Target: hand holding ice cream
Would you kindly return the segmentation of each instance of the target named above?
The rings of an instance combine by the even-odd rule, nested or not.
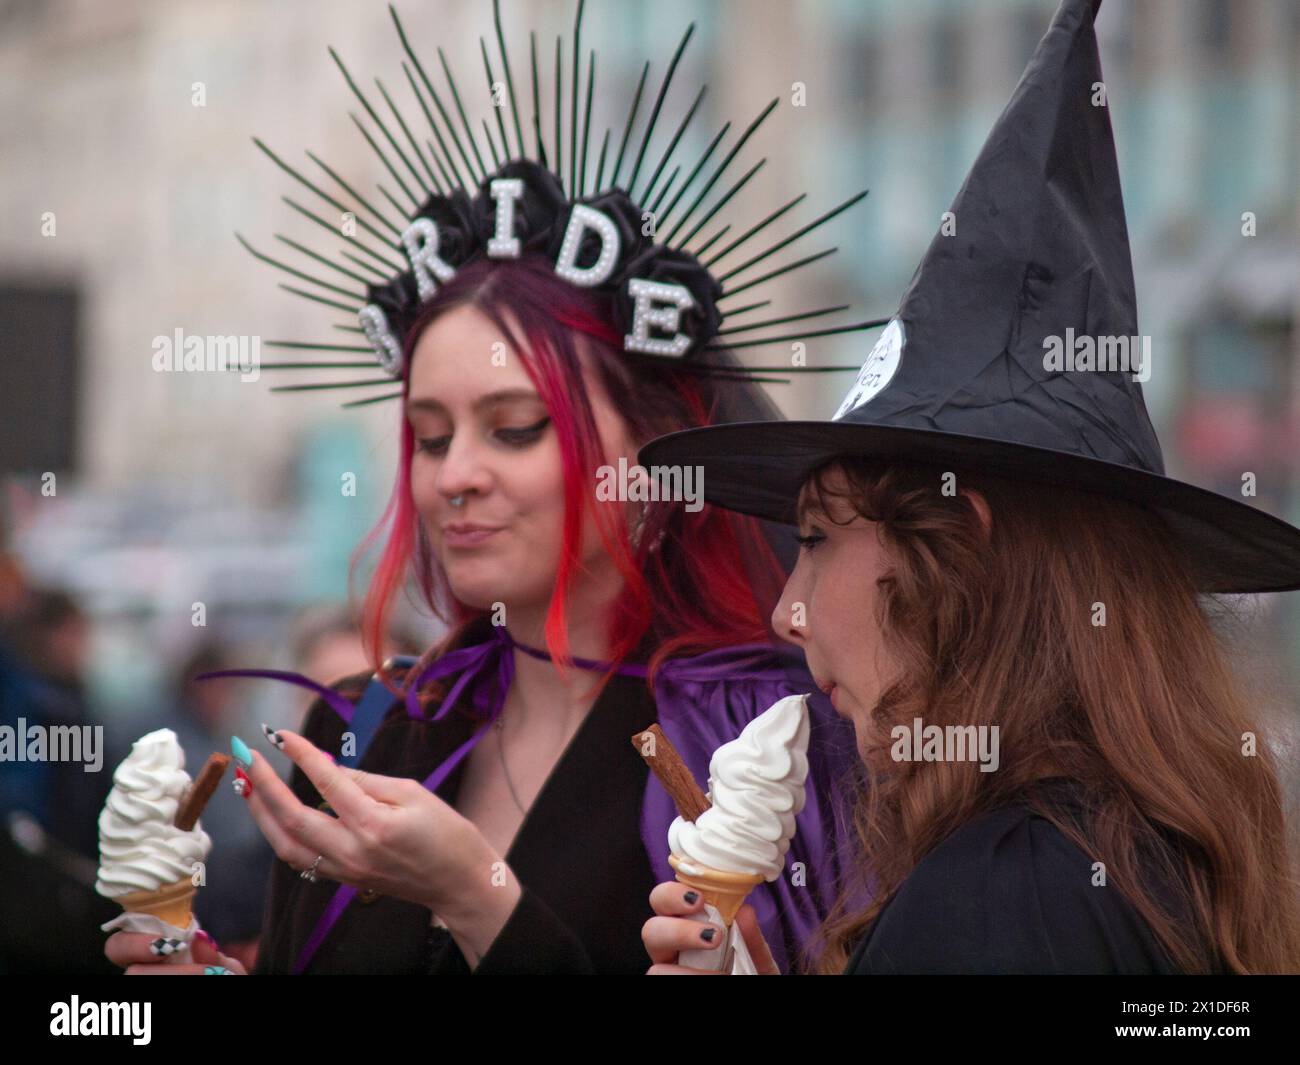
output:
[[[198,813],[225,767],[224,756],[214,756],[201,775],[201,787],[195,788],[184,768],[184,754],[173,731],[162,728],[139,739],[115,771],[113,787],[99,818],[100,864],[95,891],[118,902],[126,912],[102,926],[105,931],[116,929],[153,934],[176,944],[172,952],[180,958],[197,928],[191,910],[196,888],[192,878],[196,865],[206,861],[212,842],[198,823]]]
[[[692,918],[721,921],[727,932],[724,942],[713,948],[681,950],[678,965],[717,969],[720,961],[725,972],[756,972],[742,939],[732,943],[731,926],[749,891],[764,880],[773,881],[781,875],[798,816],[804,807],[809,727],[806,695],[785,697],[749,723],[738,737],[716,749],[710,761],[709,796],[701,796],[688,771],[661,733],[653,756],[646,758],[682,812],[669,828],[670,862],[681,882],[699,890],[708,908]],[[733,966],[727,947],[737,950]]]

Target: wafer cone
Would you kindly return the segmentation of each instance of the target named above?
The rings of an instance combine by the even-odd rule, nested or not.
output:
[[[148,914],[159,918],[168,924],[180,929],[187,928],[191,919],[193,898],[198,888],[188,876],[154,891],[137,891],[116,897],[115,901],[127,912]]]
[[[720,870],[679,859],[677,855],[669,854],[669,861],[676,873],[676,880],[699,890],[707,901],[717,909],[725,925],[730,927],[739,909],[752,889],[765,880],[761,874],[746,874]]]

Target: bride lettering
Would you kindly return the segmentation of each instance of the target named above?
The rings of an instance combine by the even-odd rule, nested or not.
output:
[[[624,350],[648,354],[680,357],[690,346],[690,338],[679,331],[681,314],[695,306],[694,298],[685,286],[634,278],[627,285],[633,300],[633,322],[631,332],[624,337]],[[618,261],[622,243],[616,225],[604,212],[580,203],[572,209],[554,266],[555,273],[577,287],[595,287],[608,281]],[[411,221],[400,239],[413,274],[421,301],[426,301],[457,274],[454,268],[439,256],[439,234],[436,222],[423,216]],[[515,207],[524,192],[524,182],[517,178],[496,178],[488,184],[494,204],[494,235],[485,245],[486,256],[495,259],[518,258],[521,252],[520,240],[513,235]],[[399,379],[403,372],[401,344],[393,333],[384,311],[378,304],[367,304],[359,314],[360,324],[384,371]],[[595,234],[600,250],[594,263],[581,267],[576,260],[587,233]],[[659,330],[663,335],[651,336],[651,328]]]

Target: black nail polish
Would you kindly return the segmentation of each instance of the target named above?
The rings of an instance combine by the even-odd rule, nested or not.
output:
[[[699,897],[698,893],[692,890],[685,893],[683,897],[685,902],[689,905],[694,905]]]
[[[712,928],[707,928],[701,932],[701,939],[712,944],[716,934],[716,930]]]

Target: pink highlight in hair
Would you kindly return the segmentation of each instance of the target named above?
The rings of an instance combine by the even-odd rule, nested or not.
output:
[[[463,268],[424,305],[405,338],[405,365],[409,368],[419,336],[436,317],[457,306],[471,305],[489,318],[513,345],[550,415],[560,448],[564,485],[564,526],[556,582],[545,625],[546,648],[562,671],[569,662],[567,605],[578,572],[585,507],[593,507],[596,527],[625,584],[609,617],[609,662],[618,667],[649,635],[655,646],[650,671],[674,653],[694,653],[767,639],[767,617],[759,604],[778,591],[785,577],[754,520],[707,506],[693,514],[680,507],[652,507],[639,550],[633,548],[620,503],[595,499],[595,472],[605,461],[587,391],[570,386],[586,371],[598,377],[635,438],[642,441],[675,429],[710,424],[713,388],[729,386],[698,375],[636,365],[624,355],[607,296],[576,288],[555,275],[549,261],[529,256],[516,260],[480,260]],[[409,371],[403,382],[400,460],[395,485],[383,515],[352,556],[349,578],[375,542],[387,536],[364,601],[361,636],[376,670],[385,675],[379,662],[395,599],[411,573],[425,606],[451,625],[450,645],[463,625],[485,614],[456,601],[433,554],[412,497],[410,469],[416,441],[403,409],[409,392]],[[745,552],[758,564],[753,584],[742,560]],[[586,362],[576,341],[588,337]],[[523,334],[516,337],[505,310]],[[649,551],[663,533],[660,549]]]

